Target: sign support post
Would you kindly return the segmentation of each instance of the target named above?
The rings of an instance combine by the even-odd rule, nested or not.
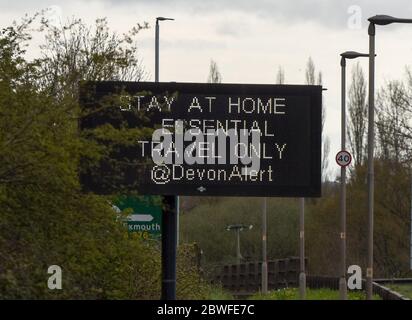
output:
[[[163,227],[162,238],[162,248],[161,252],[162,256],[162,279],[161,300],[176,300],[176,273],[177,241],[177,213],[176,211],[177,205],[175,196],[164,196],[163,201],[162,223]]]
[[[162,236],[162,294],[161,296],[162,300],[176,300],[176,265],[177,249],[178,217],[178,209],[179,202],[177,196],[171,196],[165,195],[163,201],[162,224],[164,226],[164,230]],[[174,19],[159,17],[156,20],[155,45],[155,82],[159,82],[159,21],[170,20]]]
[[[341,166],[341,181],[340,204],[341,222],[340,220],[341,228],[340,238],[341,252],[341,268],[339,284],[340,298],[342,300],[347,300],[347,293],[346,270],[346,166]],[[341,62],[341,147],[342,151],[346,151],[346,61],[344,57],[342,57]]]

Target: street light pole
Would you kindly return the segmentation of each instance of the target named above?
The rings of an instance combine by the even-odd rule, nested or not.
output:
[[[240,243],[240,228],[236,229],[236,259],[238,266],[241,262],[241,258]]]
[[[374,99],[375,63],[375,23],[370,23],[368,30],[369,40],[369,96],[368,103],[369,101],[368,114],[368,251],[366,275],[367,299],[372,301],[373,293],[373,242],[374,234],[373,236],[374,228],[374,119],[375,103]]]
[[[374,98],[375,84],[375,25],[386,25],[394,23],[412,23],[412,19],[397,18],[386,15],[376,15],[367,19],[370,22],[368,30],[369,40],[369,109],[368,122],[369,120],[368,129],[368,251],[367,274],[366,273],[367,281],[367,299],[372,300],[373,282],[373,238],[374,216],[374,158],[373,160],[374,152],[374,120],[375,102]]]
[[[341,241],[341,273],[339,282],[340,298],[342,300],[347,300],[346,266],[346,166],[342,166],[341,169],[341,229],[340,237]],[[344,151],[346,150],[346,59],[342,55],[341,62],[341,128],[341,150]]]
[[[178,201],[178,197],[172,196],[164,196],[163,199],[162,226],[163,226],[162,239],[162,288],[161,296],[162,300],[176,300],[176,262],[178,238],[178,216],[179,210]],[[155,42],[155,82],[159,82],[159,21],[174,20],[170,18],[158,17],[156,19]]]
[[[156,18],[155,35],[155,82],[159,82],[159,47],[160,29],[159,22],[162,21],[167,21],[167,20],[171,21],[175,20],[172,18],[158,17]]]
[[[263,198],[262,215],[262,292],[263,294],[267,294],[268,290],[268,274],[267,255],[267,197]]]
[[[346,231],[347,227],[346,198],[346,166],[341,166],[341,182],[340,205],[340,209],[341,213],[340,217],[341,230],[340,234],[341,250],[341,265],[339,285],[340,297],[341,300],[346,300],[347,298],[346,266]],[[341,150],[346,152],[346,59],[354,59],[360,57],[367,57],[370,55],[351,51],[347,51],[341,54],[341,125]]]
[[[155,32],[155,82],[159,82],[159,35],[160,31],[159,24],[159,20],[157,17],[156,21]]]

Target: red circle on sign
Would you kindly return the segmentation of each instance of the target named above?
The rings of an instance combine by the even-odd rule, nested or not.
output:
[[[337,164],[342,167],[345,167],[349,165],[352,161],[352,157],[350,153],[347,151],[343,150],[338,152],[335,159]]]

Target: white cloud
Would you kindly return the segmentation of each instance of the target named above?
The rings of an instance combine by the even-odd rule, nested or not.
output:
[[[0,20],[4,26],[23,15],[53,5],[60,6],[63,19],[75,15],[91,22],[98,17],[108,17],[110,26],[119,32],[124,32],[137,22],[149,21],[152,25],[156,16],[172,16],[176,21],[161,23],[161,61],[160,76],[162,81],[206,82],[210,59],[214,59],[218,63],[224,82],[245,83],[275,83],[277,66],[281,65],[285,71],[287,83],[303,84],[304,80],[304,71],[306,62],[309,56],[313,58],[317,68],[323,72],[323,81],[328,90],[324,95],[327,114],[325,129],[331,140],[330,166],[337,172],[333,155],[339,150],[340,140],[340,77],[339,54],[344,51],[351,50],[367,52],[368,48],[367,23],[366,18],[372,14],[384,13],[408,17],[412,16],[412,4],[409,0],[386,1],[382,0],[372,1],[285,1],[202,1],[198,0],[186,1],[181,0],[141,1],[79,1],[8,1],[0,0]],[[378,87],[383,79],[399,78],[403,76],[405,64],[412,64],[412,26],[397,26],[377,27],[377,37],[376,48],[378,54],[376,64]],[[154,75],[154,28],[142,32],[139,36],[141,57],[146,68],[150,74]],[[362,10],[362,28],[353,30],[347,27],[348,14],[346,9],[351,5],[359,5]],[[367,73],[367,62],[365,58],[360,62]],[[352,62],[348,62],[348,75],[351,68]]]

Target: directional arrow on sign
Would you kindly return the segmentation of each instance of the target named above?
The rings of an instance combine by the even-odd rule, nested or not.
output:
[[[131,215],[131,216],[128,220],[132,222],[151,222],[154,218],[152,215],[148,214],[133,214],[135,215]]]

